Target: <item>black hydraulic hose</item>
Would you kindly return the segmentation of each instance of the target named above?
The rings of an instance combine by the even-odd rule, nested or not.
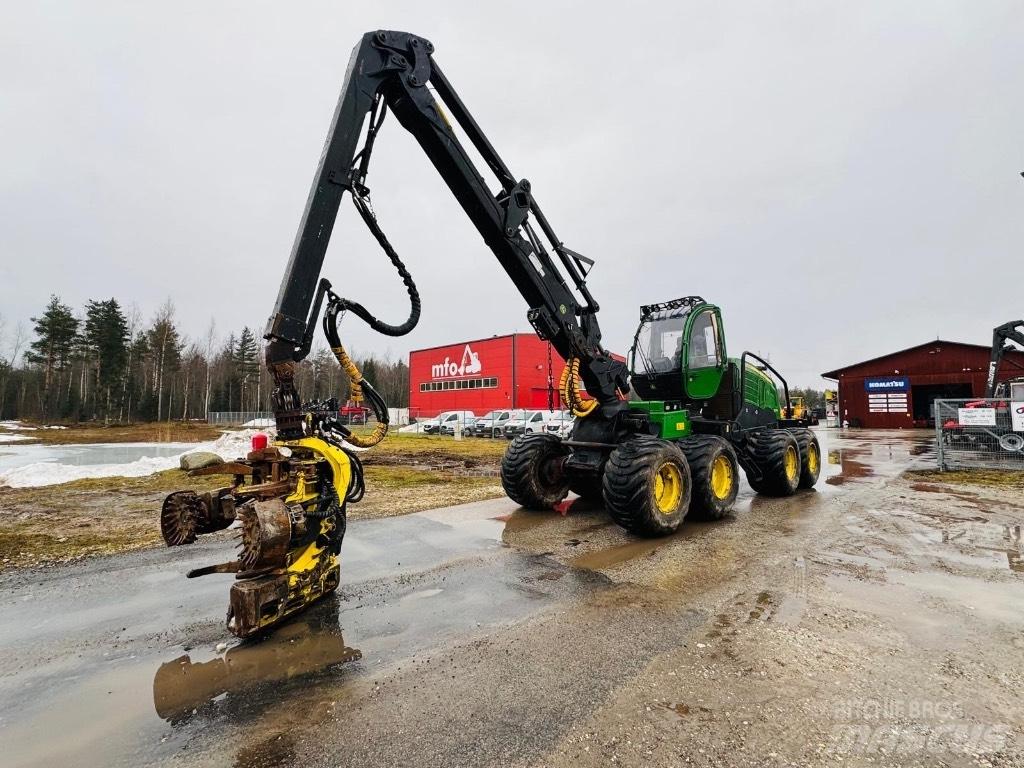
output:
[[[386,401],[365,378],[360,376],[358,381],[353,380],[353,385],[358,387],[362,395],[370,405],[378,422],[385,425],[389,425],[390,415]],[[334,350],[343,350],[337,327],[337,317],[344,305],[344,300],[333,296],[323,317],[323,329],[329,345]],[[418,318],[418,296],[414,305],[417,310],[416,314]]]
[[[392,325],[380,320],[358,302],[340,297],[335,298],[339,311],[350,311],[362,319],[374,330],[387,336],[402,336],[412,331],[418,323],[421,311],[421,302],[418,290],[410,273],[380,227],[374,214],[365,198],[354,192],[352,198],[356,208],[366,225],[397,270],[408,292],[410,301],[410,314],[406,321],[398,325]]]

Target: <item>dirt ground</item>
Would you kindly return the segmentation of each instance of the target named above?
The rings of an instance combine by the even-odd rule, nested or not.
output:
[[[51,445],[98,443],[164,442],[199,442],[217,439],[223,430],[203,422],[164,422],[123,425],[81,424],[63,424],[61,429],[44,429],[42,425],[25,422],[23,426],[31,429],[9,430],[0,427],[0,432],[8,432],[26,438],[25,442],[41,443]]]
[[[0,647],[0,729],[11,766],[414,766],[1024,766],[1024,541],[1024,508],[1017,479],[931,473],[930,432],[819,431],[828,460],[817,489],[786,499],[759,498],[744,486],[734,513],[718,523],[686,523],[677,535],[654,541],[634,539],[610,522],[603,510],[577,502],[566,515],[527,513],[505,499],[352,523],[343,548],[341,592],[259,642],[234,642],[222,627],[230,577],[183,580],[187,568],[223,559],[231,544],[214,539],[176,550],[153,549],[49,569],[19,569],[0,574]]]
[[[209,491],[231,482],[225,477],[192,477],[177,469],[139,478],[112,477],[80,480],[56,485],[31,488],[0,488],[0,569],[74,562],[83,558],[164,545],[159,530],[160,507],[167,494],[179,490]],[[361,454],[368,490],[362,502],[349,506],[350,519],[379,518],[502,496],[498,470],[506,444],[504,440],[455,440],[445,437],[390,435],[381,445]],[[157,432],[170,441],[210,439],[206,431],[191,425],[151,426],[142,431],[127,427],[113,433],[128,441],[153,441]],[[68,436],[71,443],[82,444],[86,434],[96,437],[98,431],[70,429],[23,433]]]

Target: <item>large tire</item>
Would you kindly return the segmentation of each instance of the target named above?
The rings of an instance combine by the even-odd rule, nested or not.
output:
[[[555,436],[544,434],[525,434],[516,437],[510,444],[502,460],[501,469],[502,485],[508,497],[525,508],[538,511],[550,509],[565,498],[569,489],[568,481],[562,472],[559,459],[569,455],[569,449]]]
[[[802,489],[809,489],[814,487],[819,477],[821,466],[821,452],[819,442],[811,430],[803,428],[790,430],[796,438],[799,446],[801,462],[801,472],[798,487]]]
[[[721,437],[709,435],[700,435],[677,442],[686,457],[690,469],[693,487],[689,513],[690,517],[701,520],[717,520],[726,516],[735,502],[739,487],[739,466],[735,452],[730,443]]]
[[[691,494],[691,473],[683,453],[674,443],[651,437],[641,437],[630,440],[613,450],[606,464],[603,482],[603,494],[605,505],[614,521],[634,534],[649,537],[665,536],[677,530],[688,512]]]
[[[751,486],[760,495],[782,497],[793,495],[799,486],[800,476],[800,451],[797,439],[786,429],[765,429],[755,432],[749,436],[754,461],[763,474],[759,481],[747,476]]]

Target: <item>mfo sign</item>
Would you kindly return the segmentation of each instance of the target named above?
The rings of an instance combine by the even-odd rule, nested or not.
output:
[[[452,378],[482,373],[482,365],[478,353],[472,351],[470,345],[466,344],[459,364],[446,355],[444,361],[431,365],[431,378],[435,379]]]
[[[909,392],[910,388],[909,377],[898,377],[872,378],[866,378],[864,381],[865,390],[869,392]]]

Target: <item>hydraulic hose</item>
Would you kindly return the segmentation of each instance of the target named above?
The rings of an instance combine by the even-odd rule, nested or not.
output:
[[[333,296],[324,316],[323,323],[324,331],[332,352],[350,383],[350,398],[360,404],[365,398],[373,411],[377,421],[373,431],[365,436],[351,434],[346,437],[346,441],[358,447],[369,448],[381,442],[387,434],[389,426],[389,413],[387,405],[382,397],[364,377],[341,343],[337,328],[337,315],[341,308],[341,301]]]
[[[598,406],[598,400],[591,398],[584,398],[581,391],[579,371],[580,363],[579,359],[571,356],[567,361],[560,378],[559,389],[562,399],[570,409],[574,416],[584,418],[594,411]]]
[[[380,320],[358,302],[340,297],[335,298],[339,305],[338,311],[350,311],[362,319],[374,330],[387,336],[402,336],[412,331],[418,323],[421,311],[421,300],[416,286],[410,273],[380,227],[367,198],[353,190],[352,199],[357,210],[368,228],[395,267],[407,290],[410,301],[410,313],[406,321],[398,325],[392,325]]]

